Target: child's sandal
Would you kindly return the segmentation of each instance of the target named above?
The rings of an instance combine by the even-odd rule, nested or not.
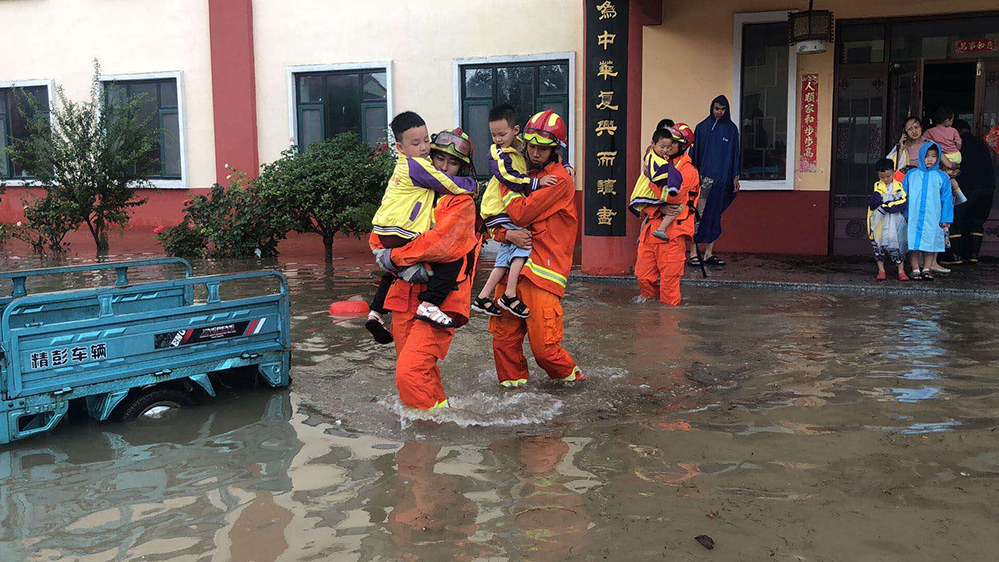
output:
[[[527,306],[517,297],[511,298],[505,295],[501,295],[498,304],[500,308],[519,318],[527,318],[530,316],[530,312]]]
[[[664,231],[660,230],[656,230],[652,232],[652,236],[656,238],[661,240],[668,241],[670,240],[669,235]]]
[[[476,297],[471,306],[472,310],[491,316],[502,316],[502,310],[500,310],[492,300],[487,299],[480,297]]]

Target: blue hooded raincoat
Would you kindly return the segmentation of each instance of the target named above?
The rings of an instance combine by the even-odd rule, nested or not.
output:
[[[939,167],[939,160],[931,169],[925,166],[925,155],[931,147],[936,147],[939,153],[940,149],[936,143],[928,142],[922,145],[919,154],[918,168],[909,171],[905,177],[903,187],[908,196],[908,224],[907,233],[909,249],[927,252],[945,252],[944,232],[939,223],[953,223],[953,201],[949,178]]]
[[[738,175],[740,168],[740,138],[738,128],[730,116],[730,104],[725,95],[719,95],[713,100],[709,110],[709,116],[695,127],[695,138],[691,157],[702,178],[712,178],[714,183],[705,203],[700,224],[695,235],[695,241],[699,243],[713,243],[721,234],[721,216],[735,198],[734,185],[734,177]],[[716,120],[711,112],[714,102],[726,106],[726,110],[721,120]]]

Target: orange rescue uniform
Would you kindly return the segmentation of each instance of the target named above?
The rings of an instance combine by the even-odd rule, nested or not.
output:
[[[640,234],[635,270],[641,295],[647,298],[657,298],[667,305],[675,306],[681,303],[680,284],[686,261],[686,249],[694,234],[694,216],[691,206],[696,206],[699,195],[700,177],[688,154],[684,154],[674,161],[675,168],[680,172],[683,181],[677,195],[666,199],[666,204],[683,204],[680,213],[666,229],[669,241],[661,240],[652,235],[664,220],[660,205],[649,205],[642,211],[647,217]],[[650,186],[658,196],[662,196],[662,188],[653,182]]]
[[[428,409],[446,404],[446,397],[437,363],[446,356],[455,331],[434,326],[427,322],[415,320],[415,314],[421,301],[418,296],[426,287],[422,284],[414,285],[398,279],[392,286],[386,298],[385,308],[393,313],[392,330],[397,353],[396,382],[401,401],[407,406],[420,409]],[[475,229],[477,215],[474,200],[468,196],[446,195],[439,198],[434,209],[434,227],[404,246],[392,250],[392,262],[401,269],[420,263],[466,260],[455,288],[447,297],[439,308],[451,316],[459,327],[467,323],[470,309],[471,293],[481,236]]]
[[[554,161],[541,170],[532,170],[529,175],[538,178],[548,175],[556,177],[556,184],[538,190],[525,197],[512,198],[508,204],[507,211],[513,223],[530,229],[532,236],[532,252],[525,264],[518,282],[518,296],[531,311],[530,318],[521,319],[505,313],[502,317],[489,317],[489,330],[493,335],[494,360],[499,381],[526,381],[528,377],[528,366],[523,350],[523,339],[527,336],[537,364],[553,379],[560,380],[566,379],[573,380],[579,371],[574,360],[561,345],[563,337],[563,310],[561,304],[571,266],[578,225],[574,200],[575,188],[573,181],[561,163]],[[495,238],[501,242],[506,242],[505,229],[496,229]],[[505,282],[496,288],[496,299],[505,292]]]

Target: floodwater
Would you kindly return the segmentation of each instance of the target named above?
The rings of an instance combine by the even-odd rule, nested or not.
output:
[[[999,307],[992,301],[686,287],[680,309],[633,302],[635,287],[572,283],[565,299],[566,345],[590,379],[569,388],[550,384],[535,365],[527,388],[508,392],[497,385],[485,319],[479,315],[460,329],[442,370],[453,408],[428,421],[401,408],[394,393],[393,348],[372,344],[360,320],[331,319],[326,312],[331,301],[369,296],[375,285],[370,269],[342,266],[330,277],[316,264],[282,263],[292,289],[293,385],[280,390],[234,384],[215,399],[163,419],[128,423],[94,422],[84,416],[66,420],[52,434],[0,447],[0,560],[647,560],[987,560],[999,550],[997,383]],[[197,273],[214,273],[249,266],[198,264]],[[261,289],[223,287],[223,299]],[[80,286],[96,276],[74,276],[60,286]],[[716,547],[708,552],[694,538],[709,534]]]

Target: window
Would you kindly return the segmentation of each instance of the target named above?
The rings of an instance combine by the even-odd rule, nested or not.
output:
[[[469,135],[475,148],[474,163],[477,174],[481,179],[489,176],[487,149],[492,143],[488,128],[488,114],[493,106],[503,103],[510,103],[516,108],[521,128],[534,113],[549,109],[553,110],[562,117],[570,128],[570,151],[573,119],[569,93],[572,89],[570,67],[572,59],[544,60],[517,62],[515,58],[510,62],[501,62],[490,64],[464,64],[458,66],[460,86],[461,110],[460,123]]]
[[[147,153],[146,158],[154,163],[153,169],[158,171],[152,178],[157,179],[182,179],[181,134],[177,79],[172,77],[154,79],[106,81],[104,93],[106,103],[119,102],[141,96],[139,115],[155,139],[153,148]]]
[[[372,145],[387,137],[389,84],[387,71],[383,69],[293,72],[295,109],[294,120],[297,125],[294,135],[301,149],[306,150],[312,144],[332,137],[344,132],[354,132],[365,142]]]
[[[49,99],[47,86],[18,86],[0,89],[0,176],[5,179],[30,179],[30,173],[15,165],[10,158],[5,149],[11,145],[14,139],[23,139],[28,137],[27,129],[28,121],[35,118],[34,111],[36,107],[43,108],[47,114]]]
[[[840,40],[841,64],[882,63],[885,59],[885,26],[881,24],[870,24],[868,25],[848,25],[840,28]]]
[[[797,57],[788,43],[787,11],[756,14],[737,14],[735,18],[735,37],[736,59],[734,89],[736,99],[732,103],[732,118],[739,125],[741,141],[741,187],[748,189],[793,189],[796,116]]]

